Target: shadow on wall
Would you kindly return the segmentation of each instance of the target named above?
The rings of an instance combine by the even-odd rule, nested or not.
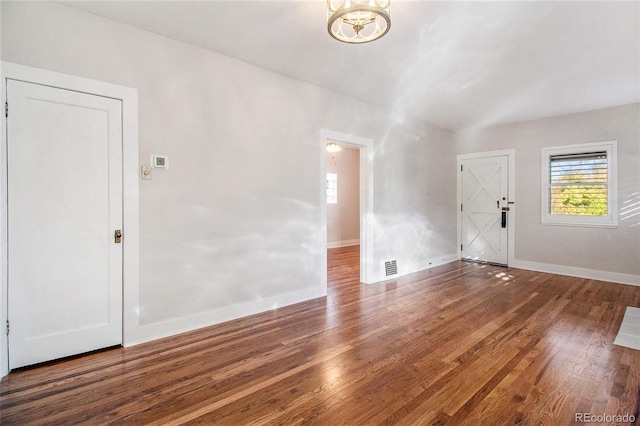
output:
[[[630,194],[628,198],[622,202],[622,207],[620,208],[619,217],[620,221],[631,227],[635,227],[640,226],[640,192],[637,192]]]
[[[624,226],[625,230],[623,234],[623,239],[630,239],[635,242],[636,252],[636,259],[640,254],[640,192],[634,192],[629,195],[626,200],[622,201],[619,213],[619,224]]]
[[[377,215],[374,219],[375,233],[374,246],[377,253],[375,257],[383,261],[395,259],[398,261],[399,272],[403,274],[416,272],[428,268],[430,260],[447,255],[452,255],[456,252],[450,236],[439,231],[440,226],[435,226],[423,215],[417,213],[409,214],[397,214]],[[447,253],[444,248],[451,248]],[[384,272],[379,275],[384,279]]]
[[[321,280],[312,273],[320,269],[319,234],[317,223],[317,207],[293,199],[283,198],[269,202],[279,205],[275,211],[290,212],[277,217],[274,213],[274,206],[264,209],[264,201],[245,193],[237,198],[238,216],[226,213],[223,217],[214,207],[197,204],[184,204],[185,213],[179,216],[184,223],[175,226],[183,231],[181,235],[160,237],[151,243],[152,251],[142,251],[142,256],[148,257],[161,267],[149,272],[142,278],[140,316],[142,325],[146,325],[223,308],[237,308],[239,315],[244,313],[242,303],[258,301],[282,294],[315,289]],[[159,288],[156,283],[173,283]],[[271,212],[266,217],[264,211]]]

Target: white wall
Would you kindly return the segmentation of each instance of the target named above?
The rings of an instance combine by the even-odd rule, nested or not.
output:
[[[327,153],[326,166],[327,172],[337,173],[337,182],[338,204],[327,204],[327,241],[329,247],[334,247],[352,244],[357,244],[360,238],[360,194],[359,175],[360,167],[359,163],[360,151],[356,148],[345,147],[338,153]]]
[[[618,107],[472,131],[459,132],[457,136],[458,154],[498,149],[516,148],[516,196],[515,251],[516,265],[538,269],[554,269],[554,265],[561,266],[559,270],[580,275],[594,275],[594,271],[607,272],[602,277],[621,282],[640,283],[640,176],[640,104]],[[603,141],[618,140],[618,169],[619,227],[612,229],[541,225],[541,148],[545,147]]]
[[[141,162],[147,163],[150,154],[164,154],[170,157],[170,169],[154,171],[152,181],[140,181],[140,283],[139,330],[137,342],[324,295],[326,290],[321,281],[321,237],[320,214],[321,186],[320,130],[324,128],[374,139],[375,259],[381,279],[383,260],[396,258],[401,273],[409,273],[455,255],[455,142],[453,133],[420,123],[391,118],[389,113],[341,95],[223,56],[57,4],[42,2],[2,2],[2,60],[113,83],[139,90],[139,146]]]
[[[376,154],[374,192],[374,207],[377,225],[375,239],[376,258],[383,261],[377,264],[382,268],[378,273],[380,277],[384,277],[383,262],[387,260],[397,260],[399,274],[414,272],[457,259],[456,240],[456,164],[455,143],[450,140],[451,132],[423,124],[407,125],[401,130],[381,139],[375,148]]]

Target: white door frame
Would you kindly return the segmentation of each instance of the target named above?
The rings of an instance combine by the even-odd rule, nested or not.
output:
[[[514,261],[515,231],[516,206],[515,191],[515,148],[511,149],[486,151],[466,154],[459,154],[457,157],[457,213],[457,243],[458,259],[462,259],[462,252],[461,248],[462,240],[461,230],[462,218],[460,207],[462,203],[461,184],[461,175],[460,171],[461,165],[464,160],[499,156],[508,156],[508,201],[513,204],[509,205],[510,209],[508,216],[508,225],[507,246],[508,261],[507,265],[511,265]]]
[[[359,148],[360,152],[360,281],[368,284],[374,282],[375,272],[373,268],[373,147],[373,140],[358,136],[325,129],[322,129],[320,139],[321,161],[321,191],[320,212],[321,232],[320,239],[321,243],[322,269],[321,282],[326,294],[327,284],[327,211],[326,188],[326,146],[328,141],[334,141],[348,147]]]
[[[6,80],[12,79],[122,100],[123,158],[123,294],[123,345],[130,341],[135,341],[135,334],[139,326],[138,308],[139,304],[139,266],[138,145],[138,99],[137,90],[121,86],[2,61],[0,65],[2,100],[6,102]],[[3,113],[0,125],[1,140],[0,149],[0,305],[0,324],[6,324],[8,316],[8,283],[7,272],[8,266],[7,231],[7,119]],[[0,333],[0,377],[9,373],[7,336],[3,329]],[[11,116],[11,107],[9,103],[9,121]]]

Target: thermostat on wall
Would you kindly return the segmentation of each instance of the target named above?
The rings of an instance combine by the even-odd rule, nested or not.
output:
[[[168,156],[162,155],[151,155],[151,166],[154,168],[168,168]]]

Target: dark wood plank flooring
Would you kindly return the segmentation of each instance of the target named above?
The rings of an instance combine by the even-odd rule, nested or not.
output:
[[[427,425],[572,424],[577,414],[638,416],[640,381],[640,351],[612,345],[626,306],[640,306],[640,288],[577,278],[463,262],[455,262],[388,282],[368,286],[358,283],[358,246],[329,250],[329,296],[126,349],[119,348],[10,373],[0,383],[0,421],[1,425],[69,424],[222,424],[226,425],[267,424],[372,425],[376,424]]]

